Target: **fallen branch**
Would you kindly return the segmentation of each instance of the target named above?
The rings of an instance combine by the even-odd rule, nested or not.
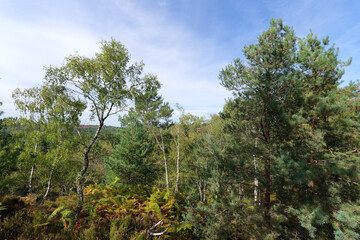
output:
[[[127,232],[131,231],[143,218],[142,216],[141,218],[136,221],[131,228],[128,229]]]
[[[162,232],[158,233],[153,233],[152,230],[163,222],[163,220],[160,220],[159,222],[154,225],[146,231],[149,235],[154,236],[159,236],[165,234],[167,231],[167,229]]]

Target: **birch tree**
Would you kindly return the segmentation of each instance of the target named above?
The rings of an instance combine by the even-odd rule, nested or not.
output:
[[[136,111],[141,119],[141,120],[148,128],[151,134],[154,138],[158,147],[161,151],[164,165],[165,177],[165,184],[168,192],[170,187],[169,183],[169,179],[168,160],[167,150],[164,139],[164,132],[167,132],[171,122],[171,118],[173,110],[170,107],[169,103],[165,102],[158,92],[161,86],[155,75],[148,75],[144,78],[146,82],[141,87],[135,94],[135,107],[134,111]]]
[[[75,128],[83,147],[83,166],[77,175],[76,182],[77,193],[79,197],[79,206],[81,206],[83,199],[83,193],[84,177],[89,166],[89,156],[94,145],[97,140],[105,122],[110,116],[126,110],[130,102],[133,98],[133,94],[142,82],[141,74],[143,70],[143,63],[139,63],[129,64],[130,56],[126,48],[118,41],[113,39],[109,41],[101,41],[100,53],[96,53],[94,57],[87,57],[76,54],[65,58],[65,63],[60,67],[48,67],[46,70],[45,84],[57,86],[62,89],[67,97],[63,101],[69,106],[73,105],[73,99],[80,99],[87,104],[87,108],[90,112],[89,120],[95,120],[97,126],[97,130],[89,141],[86,141],[79,130],[79,123],[74,122],[73,126]],[[85,108],[79,108],[76,113],[79,116],[84,113]]]

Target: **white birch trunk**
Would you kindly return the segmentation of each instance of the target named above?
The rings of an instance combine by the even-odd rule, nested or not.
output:
[[[259,193],[258,188],[259,182],[257,176],[258,171],[258,167],[255,154],[253,155],[254,163],[255,174],[254,183],[254,202],[257,203],[259,199],[258,195]],[[257,138],[255,141],[255,147],[257,147]]]
[[[164,164],[165,170],[165,177],[167,192],[169,191],[169,183],[168,172],[167,161],[165,149],[163,138],[162,132],[160,129],[161,145],[161,149],[163,153]]]
[[[176,148],[177,152],[176,167],[176,176],[175,193],[179,192],[178,191],[179,185],[179,177],[180,169],[179,171],[180,154],[180,130],[178,126],[177,128],[177,141],[175,136],[172,137],[174,137],[174,141]]]
[[[45,202],[45,200],[50,190],[52,177],[54,169],[55,169],[56,159],[52,166],[49,177],[47,184],[47,188],[44,194],[42,202]]]
[[[30,173],[29,182],[29,186],[28,184],[29,189],[28,192],[31,193],[32,193],[33,189],[33,177],[35,168],[36,166],[35,161],[34,159],[33,163]],[[35,144],[34,151],[35,157],[36,159],[37,146],[38,148],[37,141]]]

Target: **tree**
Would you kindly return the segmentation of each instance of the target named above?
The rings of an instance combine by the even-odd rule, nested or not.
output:
[[[271,228],[270,223],[270,211],[271,205],[270,201],[271,189],[271,169],[276,149],[273,147],[277,144],[284,138],[289,127],[287,118],[290,112],[285,112],[295,106],[293,92],[298,85],[295,81],[296,47],[295,49],[296,38],[293,31],[290,27],[283,25],[282,20],[271,20],[269,29],[259,36],[257,44],[253,44],[244,48],[243,53],[248,61],[247,65],[243,64],[239,59],[235,59],[233,63],[220,72],[220,79],[223,86],[232,91],[239,98],[238,104],[242,105],[243,110],[240,114],[241,118],[252,125],[248,131],[255,131],[255,138],[261,139],[263,144],[264,174],[265,178],[263,182],[264,186],[264,197],[265,219],[270,233]]]
[[[148,127],[151,134],[154,138],[158,146],[161,151],[164,162],[165,177],[165,181],[167,192],[169,189],[169,180],[168,163],[167,150],[165,145],[164,136],[168,129],[171,123],[171,117],[173,110],[170,108],[169,103],[165,102],[162,97],[158,93],[161,85],[156,76],[152,75],[148,75],[143,79],[145,79],[144,83],[141,87],[135,94],[135,106],[134,111],[138,113],[143,124]]]
[[[175,189],[175,193],[178,193],[179,189],[180,173],[180,152],[182,147],[181,145],[180,134],[182,137],[183,133],[180,129],[181,128],[180,124],[181,118],[184,118],[185,114],[185,112],[183,108],[178,104],[176,104],[177,109],[181,112],[180,119],[179,123],[173,125],[170,131],[172,136],[175,148],[176,155],[175,160],[176,158],[176,172]]]
[[[129,65],[130,56],[126,48],[119,42],[113,40],[101,42],[101,52],[95,54],[95,57],[83,57],[76,54],[66,58],[63,67],[48,67],[46,73],[45,79],[47,84],[56,86],[66,94],[64,101],[68,106],[72,106],[75,99],[81,99],[87,102],[90,112],[90,119],[96,119],[97,123],[97,129],[90,141],[85,142],[79,130],[78,124],[74,123],[74,125],[84,148],[83,153],[83,166],[77,177],[76,183],[80,206],[83,201],[83,189],[84,177],[89,165],[89,155],[104,125],[106,119],[110,116],[125,110],[129,103],[133,99],[133,95],[142,82],[141,75],[143,68],[143,63],[137,63]],[[76,109],[76,113],[79,117],[85,109],[80,106]]]
[[[11,145],[13,145],[13,140],[14,140],[10,133],[6,128],[5,119],[0,119],[0,169],[2,169],[0,176],[0,189],[1,187],[1,181],[9,174],[17,169],[16,166],[16,160],[18,153],[17,149],[16,148],[12,148]],[[5,112],[1,111],[0,111],[0,116]],[[0,106],[2,106],[3,102],[0,102]]]
[[[279,160],[274,168],[278,175],[273,179],[276,187],[276,195],[282,199],[282,206],[288,206],[289,213],[291,212],[299,219],[301,224],[308,232],[303,235],[315,238],[333,238],[336,233],[334,226],[338,224],[337,213],[345,203],[351,202],[355,212],[356,200],[359,196],[359,178],[357,173],[359,165],[354,160],[360,155],[354,150],[359,148],[359,142],[353,140],[359,138],[359,118],[351,112],[359,106],[359,84],[351,84],[343,89],[339,87],[341,77],[344,72],[343,67],[350,64],[350,60],[346,62],[338,60],[338,50],[333,46],[329,46],[329,37],[320,40],[312,32],[305,38],[298,41],[298,60],[301,73],[302,85],[302,99],[301,110],[292,115],[292,131],[288,133],[292,141],[287,142],[282,146]],[[288,188],[278,188],[285,180]],[[292,173],[285,169],[294,169],[297,173]]]
[[[65,106],[60,92],[55,89],[52,86],[44,85],[39,88],[32,88],[23,90],[17,89],[14,91],[13,95],[17,109],[20,110],[22,116],[18,119],[12,122],[12,130],[13,134],[20,136],[21,142],[18,143],[23,146],[19,159],[21,164],[20,169],[26,170],[31,166],[29,181],[29,193],[33,192],[34,185],[33,181],[35,173],[35,168],[39,172],[38,176],[39,180],[45,179],[47,174],[46,188],[43,199],[45,199],[49,192],[55,168],[60,160],[65,161],[68,159],[71,151],[70,149],[74,149],[72,145],[73,141],[73,132],[72,121],[80,122],[73,114],[73,109]]]
[[[199,196],[200,201],[206,198],[206,181],[203,174],[206,163],[206,159],[200,154],[201,150],[205,145],[203,140],[205,137],[206,133],[209,129],[209,125],[210,121],[207,121],[200,117],[185,112],[183,108],[177,105],[178,110],[181,112],[178,121],[171,128],[171,132],[173,143],[174,143],[170,153],[171,157],[175,159],[173,168],[176,169],[175,177],[175,193],[180,189],[186,192],[189,199]]]
[[[157,168],[151,156],[154,149],[155,145],[146,128],[138,119],[134,113],[130,113],[121,118],[121,125],[117,135],[119,140],[117,145],[114,147],[114,151],[109,157],[105,159],[105,163],[109,177],[108,182],[113,182],[117,176],[123,184],[127,184],[135,186],[138,185],[152,185],[157,176],[156,174]]]
[[[263,189],[264,217],[269,234],[275,227],[286,239],[299,235],[305,238],[333,238],[335,229],[330,225],[336,220],[334,214],[344,202],[354,202],[358,195],[358,175],[354,172],[359,166],[352,160],[358,157],[358,142],[352,140],[358,138],[358,117],[352,114],[349,109],[356,109],[358,105],[358,85],[352,85],[343,89],[339,88],[340,79],[344,72],[343,67],[351,63],[338,60],[338,51],[334,46],[328,47],[328,37],[320,41],[311,32],[305,39],[297,39],[291,27],[284,25],[281,20],[271,20],[270,27],[258,37],[257,43],[245,47],[243,51],[247,64],[238,59],[221,71],[220,76],[221,84],[234,93],[234,98],[226,103],[222,116],[225,121],[225,130],[231,137],[233,144],[228,145],[227,152],[229,157],[238,158],[243,166],[243,172],[248,173],[238,176],[250,184],[254,173],[259,179],[259,188]],[[290,220],[278,225],[280,216]],[[264,173],[258,175],[255,166]],[[278,220],[271,220],[271,215],[276,216]],[[256,164],[252,161],[255,156]]]
[[[10,186],[9,181],[9,176],[18,170],[18,156],[20,152],[21,147],[17,147],[16,141],[16,137],[11,132],[7,123],[12,120],[8,118],[0,119],[0,169],[2,169],[0,176],[0,191],[4,193],[8,191]],[[16,184],[11,184],[14,185]]]

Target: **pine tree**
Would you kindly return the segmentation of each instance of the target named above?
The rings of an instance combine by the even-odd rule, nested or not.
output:
[[[253,132],[253,137],[260,140],[261,156],[259,156],[263,161],[263,174],[264,178],[261,182],[264,190],[264,217],[269,232],[271,231],[270,214],[271,205],[270,198],[272,191],[272,170],[273,162],[276,157],[276,147],[286,135],[289,128],[288,117],[296,100],[293,93],[296,92],[297,85],[295,82],[296,47],[295,49],[296,38],[292,28],[283,24],[281,20],[271,20],[270,28],[258,37],[258,42],[244,48],[243,53],[248,61],[247,64],[242,63],[239,59],[235,59],[233,63],[220,72],[220,79],[223,86],[232,91],[238,99],[234,103],[238,105],[241,110],[237,113],[240,121],[246,123],[247,127],[246,132]],[[251,147],[254,148],[254,143],[251,143]]]
[[[173,111],[170,106],[168,102],[164,102],[164,100],[159,94],[159,90],[161,86],[155,75],[146,75],[144,78],[144,83],[134,95],[135,101],[135,107],[133,110],[137,113],[140,118],[141,122],[146,126],[149,131],[151,135],[155,140],[158,147],[161,151],[164,165],[165,175],[165,184],[168,192],[170,188],[169,178],[168,157],[168,146],[166,146],[166,138],[169,134],[168,128],[172,124],[171,119],[172,113]]]
[[[359,117],[354,111],[359,105],[358,85],[352,84],[344,88],[339,88],[340,80],[344,72],[343,67],[351,63],[338,60],[338,51],[334,46],[328,47],[329,39],[327,37],[321,41],[311,32],[306,38],[299,41],[298,59],[302,82],[302,104],[298,112],[292,115],[291,119],[292,131],[288,133],[292,141],[287,141],[280,149],[281,155],[274,169],[277,173],[274,182],[276,189],[276,196],[281,199],[281,206],[301,220],[299,224],[307,230],[302,236],[323,239],[334,239],[334,226],[338,220],[335,216],[345,203],[357,201],[359,194],[359,180],[357,172],[359,166],[356,161],[359,157],[357,150],[359,146]],[[285,181],[287,187],[281,187]],[[302,229],[295,223],[296,229]]]
[[[338,50],[333,46],[328,47],[329,39],[318,40],[312,32],[304,39],[297,38],[291,27],[283,25],[282,20],[271,20],[270,28],[260,35],[256,44],[245,47],[243,51],[248,62],[244,63],[237,59],[220,72],[221,84],[234,93],[234,98],[228,101],[221,116],[225,121],[225,130],[230,136],[227,152],[228,157],[238,158],[243,167],[243,172],[249,172],[238,177],[250,184],[252,174],[259,178],[260,183],[259,188],[263,190],[263,198],[264,218],[269,232],[275,230],[285,238],[297,236],[304,238],[329,239],[334,238],[339,217],[343,204],[348,203],[356,209],[356,201],[359,196],[358,156],[359,138],[359,116],[356,111],[359,105],[359,85],[351,84],[345,88],[339,87],[341,77],[344,72],[343,67],[351,63],[338,60]],[[349,224],[348,226],[355,236],[359,230]],[[255,168],[254,158],[258,169],[262,171],[258,174]]]
[[[132,185],[152,185],[157,176],[156,173],[157,167],[152,157],[151,159],[155,144],[147,131],[146,127],[136,118],[135,113],[131,113],[121,118],[121,127],[118,131],[118,135],[119,143],[114,147],[114,151],[111,156],[105,159],[105,163],[108,174],[108,182],[115,181],[114,177],[118,177],[121,183]]]

